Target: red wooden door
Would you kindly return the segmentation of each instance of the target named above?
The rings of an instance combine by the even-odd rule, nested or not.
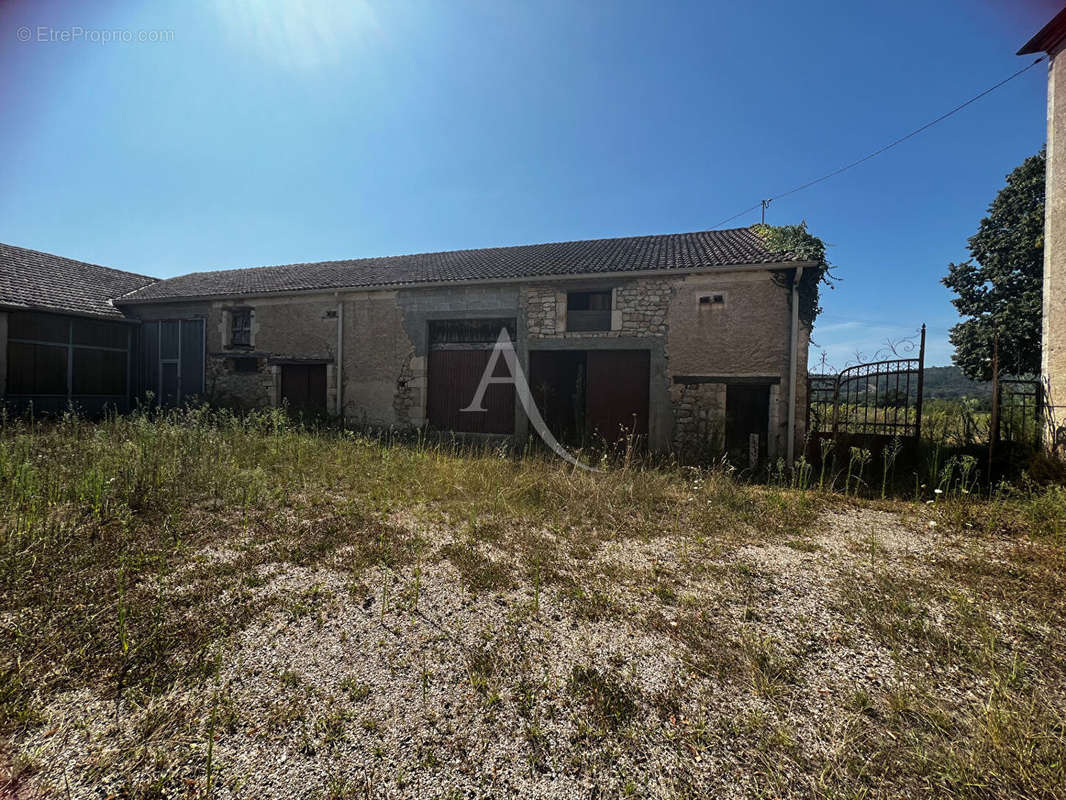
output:
[[[514,432],[514,417],[515,395],[513,383],[488,385],[481,406],[485,411],[463,411],[473,400],[492,351],[484,349],[443,349],[429,351],[427,413],[429,423],[439,429],[461,432],[509,434]],[[504,359],[499,357],[494,376],[505,377],[509,375]]]
[[[587,368],[586,391],[587,400],[586,425],[590,432],[594,431],[608,441],[616,441],[630,434],[648,435],[650,356],[648,351],[607,351],[587,351]]]
[[[281,368],[281,396],[291,411],[326,411],[326,366],[322,364],[283,364]]]

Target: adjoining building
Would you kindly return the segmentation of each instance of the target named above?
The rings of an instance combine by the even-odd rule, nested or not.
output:
[[[12,247],[0,249],[0,321],[6,318],[7,340],[0,336],[7,401],[49,399],[80,402],[113,396],[84,391],[75,366],[86,356],[67,352],[68,382],[60,381],[61,342],[21,338],[46,315],[74,317],[81,302],[128,334],[122,349],[128,356],[120,407],[147,393],[165,406],[196,398],[244,408],[278,406],[340,414],[350,421],[382,426],[418,427],[525,438],[531,431],[512,384],[493,384],[485,394],[483,412],[467,411],[502,328],[508,330],[543,417],[560,439],[597,434],[611,441],[628,432],[644,437],[653,449],[680,452],[723,450],[774,458],[788,456],[803,436],[809,329],[794,316],[796,270],[818,266],[769,249],[753,230],[723,230],[200,272],[161,281]],[[58,303],[42,303],[65,269],[80,276]],[[70,322],[65,347],[81,347],[80,323]],[[30,362],[23,343],[47,348]],[[117,377],[106,390],[121,388]]]
[[[73,404],[92,414],[109,406],[123,411],[137,389],[133,351],[139,325],[112,304],[110,299],[151,284],[156,279],[0,243],[0,395],[9,405],[51,413],[61,411]]]
[[[1048,440],[1054,445],[1066,446],[1066,56],[1062,55],[1066,45],[1066,9],[1065,8],[1018,51],[1019,55],[1047,53],[1049,61],[1045,203],[1042,350],[1042,376],[1047,388],[1046,402],[1050,420],[1060,426]]]

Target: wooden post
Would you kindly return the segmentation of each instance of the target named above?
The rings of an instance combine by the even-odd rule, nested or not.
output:
[[[988,467],[989,487],[991,492],[994,456],[999,437],[1000,397],[999,372],[999,336],[998,331],[994,333],[992,364],[992,407],[990,425]]]

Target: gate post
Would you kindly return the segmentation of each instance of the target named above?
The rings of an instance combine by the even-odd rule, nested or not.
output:
[[[918,377],[916,407],[915,432],[915,440],[920,442],[921,432],[924,380],[924,361],[926,341],[926,325],[923,323],[921,327]]]
[[[833,441],[836,442],[838,431],[840,395],[840,383],[841,375],[839,372],[834,379],[833,408],[833,413],[831,429],[831,436]]]

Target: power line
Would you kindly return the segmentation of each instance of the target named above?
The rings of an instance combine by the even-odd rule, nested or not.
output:
[[[1046,59],[1046,56],[1041,56],[1030,64],[933,120],[880,148],[856,160],[808,182],[766,199],[712,226],[709,230],[714,230],[731,221],[761,207],[765,216],[765,210],[769,203],[811,187],[853,168],[889,150],[950,117],[980,99],[1018,77]]]

